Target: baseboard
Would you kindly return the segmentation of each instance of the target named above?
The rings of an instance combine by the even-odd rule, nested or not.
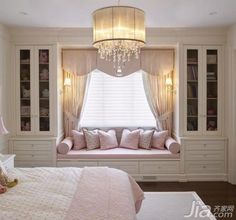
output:
[[[228,181],[228,175],[224,173],[222,174],[186,174],[186,177],[187,181]]]
[[[236,185],[236,175],[229,175],[228,178],[228,182],[232,184]]]

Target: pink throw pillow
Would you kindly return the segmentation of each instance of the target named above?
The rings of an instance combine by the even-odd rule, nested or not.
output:
[[[98,131],[97,129],[93,130],[89,130],[91,131],[84,129],[83,130],[84,134],[87,148],[87,150],[91,150],[96,149],[100,147],[100,143],[99,138]]]
[[[154,148],[160,149],[163,150],[165,149],[165,142],[168,136],[168,131],[166,130],[162,131],[155,131],[153,135],[152,142],[151,146]]]
[[[116,131],[114,130],[110,130],[106,132],[107,131],[98,130],[98,133],[100,142],[100,146],[102,150],[110,149],[118,147],[118,144],[116,135]]]
[[[72,130],[72,134],[74,143],[73,149],[75,150],[79,150],[85,148],[86,146],[85,138],[83,132],[80,132],[76,130]]]
[[[120,143],[120,147],[132,149],[138,149],[138,147],[140,131],[139,129],[131,131],[127,129],[124,129],[122,133],[121,141]]]
[[[140,132],[139,143],[139,147],[145,149],[151,149],[151,145],[152,139],[154,132],[154,130],[145,130],[141,129]]]

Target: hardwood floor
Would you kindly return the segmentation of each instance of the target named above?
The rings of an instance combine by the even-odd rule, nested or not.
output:
[[[226,182],[188,182],[184,183],[174,182],[140,182],[137,184],[139,184],[143,191],[147,191],[152,192],[157,191],[195,191],[199,195],[206,205],[210,205],[213,209],[217,206],[234,206],[233,218],[217,218],[220,219],[232,219],[236,220],[236,186]]]

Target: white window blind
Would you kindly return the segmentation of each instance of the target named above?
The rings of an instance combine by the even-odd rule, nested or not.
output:
[[[84,108],[84,112],[81,121],[81,126],[86,127],[112,127],[114,126],[119,127],[125,126],[129,127],[150,126],[155,126],[155,119],[151,111],[147,101],[143,85],[142,76],[142,72],[140,71],[124,77],[114,77],[106,74],[100,71],[96,70],[91,73],[92,74],[87,96]]]

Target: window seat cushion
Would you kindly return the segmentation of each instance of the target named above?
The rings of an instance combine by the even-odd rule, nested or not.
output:
[[[120,148],[113,148],[115,149],[103,150],[98,149],[90,150],[83,149],[79,150],[71,150],[66,154],[58,154],[57,157],[59,159],[177,159],[181,158],[179,153],[175,154],[172,153],[168,150],[163,150],[153,149],[149,150],[141,149],[136,150]]]

